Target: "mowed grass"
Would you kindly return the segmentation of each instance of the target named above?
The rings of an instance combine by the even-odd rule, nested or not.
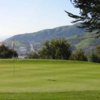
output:
[[[71,61],[45,60],[0,60],[0,100],[100,100],[100,64],[83,62]]]

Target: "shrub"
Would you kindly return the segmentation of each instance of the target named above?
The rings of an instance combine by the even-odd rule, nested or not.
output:
[[[38,52],[33,52],[27,56],[29,57],[27,58],[32,59],[37,59],[41,57],[39,55]]]
[[[87,56],[86,58],[85,54],[83,50],[75,50],[77,51],[73,52],[70,58],[72,60],[87,61]]]
[[[90,56],[89,61],[94,62],[100,63],[100,57],[99,57],[94,53],[93,52]]]

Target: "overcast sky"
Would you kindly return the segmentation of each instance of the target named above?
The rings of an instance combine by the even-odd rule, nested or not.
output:
[[[70,2],[70,0],[0,0],[0,41],[10,36],[12,36],[16,34],[26,33],[38,31],[44,29],[46,29],[61,26],[65,25],[69,25],[72,23],[70,23],[72,19],[68,17],[64,10],[66,10],[70,11],[74,13],[77,13],[76,9],[74,9],[74,8]]]

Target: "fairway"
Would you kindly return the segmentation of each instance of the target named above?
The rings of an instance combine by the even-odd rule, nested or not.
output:
[[[47,60],[0,60],[0,100],[100,100],[100,64],[84,62],[71,61]]]

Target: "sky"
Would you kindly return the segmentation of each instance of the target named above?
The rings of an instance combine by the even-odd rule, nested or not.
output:
[[[60,26],[69,25],[71,24],[72,19],[68,17],[66,13],[63,11],[66,10],[75,13],[77,13],[77,11],[72,5],[70,2],[70,0],[0,0],[0,41],[1,41],[11,36],[18,34],[20,34],[34,32],[44,29],[48,29]]]

